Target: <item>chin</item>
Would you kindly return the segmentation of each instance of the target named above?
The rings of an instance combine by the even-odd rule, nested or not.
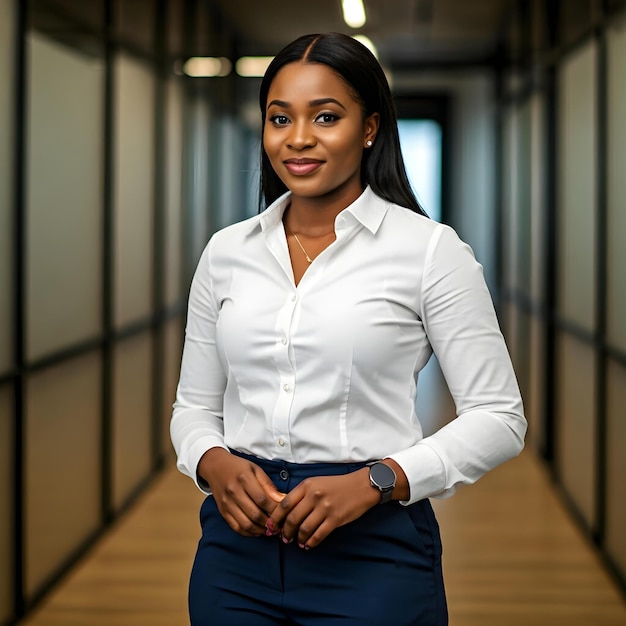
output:
[[[335,189],[321,186],[313,181],[309,181],[288,179],[287,180],[283,179],[283,181],[287,187],[292,193],[294,195],[312,198],[326,195]]]
[[[346,188],[346,185],[341,183],[335,184],[323,184],[316,180],[303,178],[295,180],[292,177],[283,179],[283,181],[288,189],[295,195],[312,198],[326,196],[340,192]]]

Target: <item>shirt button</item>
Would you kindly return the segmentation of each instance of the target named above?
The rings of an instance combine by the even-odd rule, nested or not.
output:
[[[286,337],[284,337],[281,339],[281,343],[284,345],[286,345],[288,341]]]
[[[295,295],[292,295],[291,301],[294,302],[297,300],[297,295],[293,294]]]
[[[279,438],[277,441],[277,442],[282,448],[285,444],[285,440],[283,438]]]
[[[288,392],[290,390],[290,386],[288,384],[284,384],[283,386],[283,390],[286,392]]]

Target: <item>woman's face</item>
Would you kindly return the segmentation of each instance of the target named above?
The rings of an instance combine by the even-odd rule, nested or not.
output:
[[[263,142],[266,153],[275,172],[295,197],[313,198],[335,193],[351,195],[355,198],[362,192],[360,173],[362,154],[368,140],[374,141],[380,116],[376,113],[365,119],[360,105],[354,98],[342,80],[327,65],[297,62],[284,66],[276,75],[268,92]]]

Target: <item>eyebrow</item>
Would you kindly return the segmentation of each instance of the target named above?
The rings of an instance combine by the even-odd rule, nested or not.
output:
[[[309,106],[314,107],[326,104],[333,103],[339,106],[346,111],[346,107],[339,101],[330,97],[326,98],[322,98],[309,101]],[[285,108],[289,108],[291,105],[289,102],[275,99],[268,103],[267,107],[268,109],[273,105]]]

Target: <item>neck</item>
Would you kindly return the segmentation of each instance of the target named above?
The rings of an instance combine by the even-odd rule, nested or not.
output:
[[[292,195],[289,206],[283,217],[285,224],[290,231],[297,233],[304,233],[311,236],[321,236],[328,233],[334,229],[334,223],[337,215],[356,200],[362,192],[360,189],[358,193],[342,194],[336,198],[330,195],[312,198]]]

